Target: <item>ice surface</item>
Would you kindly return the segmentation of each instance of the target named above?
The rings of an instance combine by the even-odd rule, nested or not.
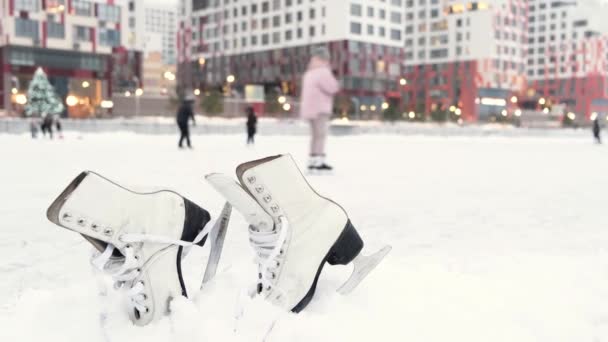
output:
[[[256,278],[243,220],[237,213],[233,217],[216,279],[198,293],[208,249],[191,251],[185,265],[192,300],[180,299],[173,302],[171,316],[146,328],[133,327],[121,309],[121,299],[112,291],[104,301],[98,295],[98,287],[88,262],[90,247],[82,237],[49,223],[44,216],[47,206],[81,170],[90,168],[128,187],[140,189],[166,187],[179,192],[217,214],[224,202],[202,178],[207,172],[233,173],[237,163],[266,155],[289,152],[304,166],[308,144],[305,137],[258,137],[256,148],[246,148],[244,135],[193,136],[194,151],[177,151],[176,137],[127,134],[90,134],[82,136],[69,132],[65,140],[31,140],[25,135],[0,135],[0,203],[0,341],[70,341],[105,342],[100,326],[100,311],[107,310],[106,330],[109,341],[259,341],[274,318],[278,319],[267,341],[334,341],[599,342],[608,340],[608,150],[582,138],[421,137],[365,136],[330,138],[330,160],[337,167],[334,175],[309,177],[316,189],[344,205],[367,245],[367,254],[389,242],[394,249],[348,298],[334,292],[350,273],[349,267],[325,267],[314,300],[301,315],[280,314],[260,300],[241,300],[245,315],[238,325],[239,334],[234,334],[237,297]]]

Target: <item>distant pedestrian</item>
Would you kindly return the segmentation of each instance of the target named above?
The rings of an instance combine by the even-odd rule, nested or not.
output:
[[[325,148],[328,131],[329,120],[331,116],[333,108],[333,97],[341,89],[338,81],[333,74],[330,68],[330,56],[329,51],[325,46],[321,46],[314,49],[313,54],[303,78],[300,114],[301,118],[310,122],[311,132],[309,170],[333,170],[326,162],[326,152]]]
[[[596,117],[593,122],[593,134],[595,138],[597,143],[599,144],[603,143],[601,141],[601,130],[599,122],[599,117]]]
[[[53,139],[53,119],[52,115],[45,113],[42,114],[41,125],[41,131],[44,137],[48,132],[50,140],[51,139]]]
[[[30,119],[30,130],[32,138],[32,139],[36,139],[37,138],[38,130],[38,124],[36,120],[34,119]]]
[[[247,120],[246,126],[247,128],[247,144],[254,144],[255,135],[257,131],[257,117],[253,107],[249,106],[246,108]]]
[[[56,128],[59,139],[63,139],[62,128],[62,126],[59,115],[57,114],[56,113],[53,117],[55,128]]]
[[[191,119],[194,126],[195,122],[194,113],[192,107],[194,100],[192,97],[186,97],[183,101],[177,113],[176,118],[177,124],[180,131],[180,137],[178,147],[183,149],[183,141],[186,140],[187,146],[190,148],[192,148],[190,137],[189,122]]]

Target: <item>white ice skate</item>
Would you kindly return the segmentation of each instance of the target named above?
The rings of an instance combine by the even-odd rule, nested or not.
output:
[[[316,193],[307,182],[290,155],[282,155],[257,160],[240,165],[237,169],[237,174],[240,184],[225,175],[217,174],[208,175],[207,179],[236,209],[242,213],[249,224],[250,242],[256,253],[259,275],[257,282],[257,292],[272,302],[294,312],[298,312],[305,308],[313,297],[319,276],[326,262],[332,265],[354,264],[353,276],[340,288],[339,293],[345,294],[353,290],[361,281],[386,255],[391,249],[387,246],[372,256],[366,257],[360,254],[363,247],[363,242],[343,208],[334,202]]]
[[[116,288],[123,288],[128,298],[129,316],[136,325],[145,325],[158,319],[168,312],[170,299],[187,295],[181,268],[181,261],[186,249],[195,245],[203,246],[210,230],[226,230],[231,206],[226,206],[215,226],[208,212],[175,192],[165,190],[148,193],[137,193],[124,188],[95,173],[89,171],[80,173],[50,206],[47,212],[48,219],[58,225],[82,234],[98,251],[92,262],[98,269],[112,276]],[[212,252],[209,263],[213,267],[209,273],[214,273],[222,246],[223,238],[212,243]]]

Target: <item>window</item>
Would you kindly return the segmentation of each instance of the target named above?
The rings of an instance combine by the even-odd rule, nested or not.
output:
[[[91,16],[92,14],[92,4],[87,0],[73,0],[72,4],[75,14],[81,16]]]
[[[401,40],[401,30],[391,29],[390,35],[390,39],[393,40],[397,41]]]
[[[315,35],[315,28],[314,26],[310,26],[309,29],[309,35],[310,37],[314,37]]]
[[[254,36],[251,36],[251,44],[252,46],[256,46],[257,44],[258,37],[256,35],[252,35]]]
[[[374,17],[374,8],[372,7],[368,7],[367,10],[367,16],[370,17]]]
[[[431,12],[431,18],[435,18],[439,16],[439,10],[437,9],[432,9]]]
[[[111,29],[100,28],[99,31],[99,44],[102,46],[108,46],[113,47],[120,46],[120,31]]]
[[[354,34],[360,35],[361,33],[361,25],[360,23],[352,22],[350,24],[350,31],[353,35]]]
[[[400,24],[402,20],[401,13],[397,12],[391,12],[390,17],[390,21],[393,23]]]
[[[362,6],[358,4],[351,4],[350,11],[351,15],[356,16],[361,16],[362,14]]]
[[[281,16],[277,15],[273,17],[273,27],[277,27],[280,26],[280,17]]]
[[[35,12],[39,10],[39,0],[15,0],[14,6],[16,11],[22,11]]]
[[[268,45],[269,43],[269,35],[267,34],[263,34],[262,37],[262,45]]]
[[[74,26],[74,31],[73,29],[74,38],[73,36],[74,41],[90,42],[91,41],[90,32],[91,31],[89,27],[81,26]]]
[[[374,26],[372,25],[367,25],[367,34],[369,35],[373,35],[374,33]]]
[[[285,39],[286,41],[290,41],[292,38],[292,32],[291,30],[287,30],[286,32],[285,30]]]
[[[49,20],[47,23],[48,37],[51,38],[65,38],[65,27],[63,24]]]
[[[287,24],[292,22],[292,17],[291,13],[287,13],[286,15],[285,13],[285,23]]]
[[[98,18],[101,20],[112,22],[120,22],[120,7],[116,6],[103,4],[104,3],[99,3],[97,7],[98,11]]]
[[[270,7],[270,5],[268,1],[262,3],[262,13],[267,13],[269,11]],[[264,43],[263,44],[264,46]]]
[[[380,37],[385,37],[386,34],[385,29],[384,27],[379,27],[378,29],[378,33]]]
[[[316,16],[315,9],[310,9],[309,14],[309,18],[311,19],[315,19],[315,14]]]
[[[385,19],[386,17],[386,11],[384,9],[380,9],[379,12],[379,18],[381,19]]]
[[[38,22],[34,20],[19,18],[21,17],[15,17],[15,35],[18,37],[23,37],[35,39],[39,39]]]

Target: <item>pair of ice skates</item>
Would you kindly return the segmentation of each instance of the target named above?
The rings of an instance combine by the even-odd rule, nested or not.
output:
[[[181,261],[188,248],[196,245],[201,246],[210,241],[211,251],[203,282],[210,280],[215,274],[231,212],[232,205],[243,215],[249,225],[249,240],[255,252],[258,271],[256,292],[267,300],[294,312],[303,310],[314,296],[318,278],[325,263],[336,265],[354,264],[353,276],[338,290],[343,294],[350,292],[382,259],[390,250],[389,245],[370,257],[361,255],[363,242],[343,208],[334,202],[318,194],[311,188],[289,154],[247,162],[237,167],[238,183],[223,174],[209,174],[205,179],[228,200],[222,212],[215,221],[206,210],[174,192],[165,190],[148,193],[136,193],[122,187],[93,172],[83,172],[64,190],[48,209],[47,216],[53,223],[81,234],[96,248],[97,252],[92,261],[97,268],[112,276],[116,288],[122,288],[129,300],[129,316],[136,325],[144,325],[156,321],[168,312],[170,299],[187,295],[181,268]]]

